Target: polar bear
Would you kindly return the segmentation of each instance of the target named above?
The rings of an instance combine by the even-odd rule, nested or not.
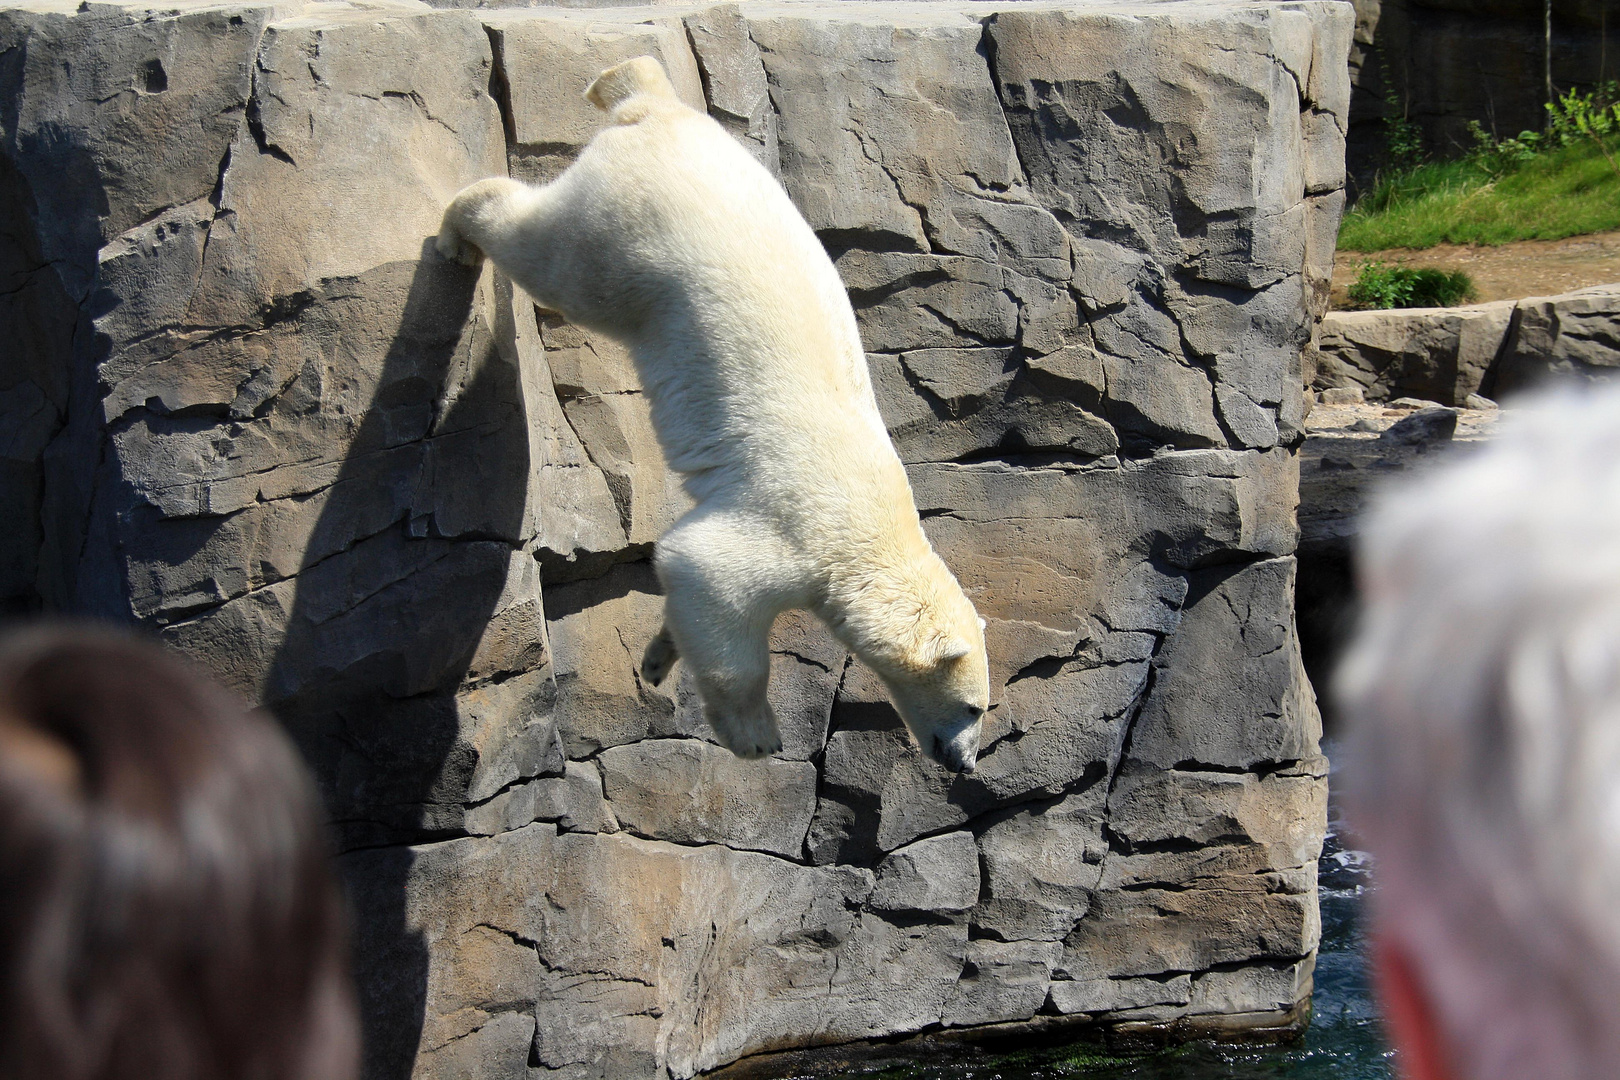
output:
[[[877,408],[853,312],[841,281],[819,241],[771,175],[712,119],[680,102],[658,61],[644,56],[603,71],[584,95],[612,119],[558,179],[538,189],[506,178],[483,179],[460,192],[447,209],[436,244],[442,255],[474,264],[484,254],[539,303],[626,345],[642,380],[659,444],[696,505],[656,543],[655,567],[666,593],[664,626],[646,648],[642,676],[658,685],[679,657],[691,667],[708,719],[721,743],[745,759],[777,752],[782,742],[766,695],[771,623],[785,609],[808,609],[879,675],[922,751],[955,772],[973,769],[990,690],[982,620],[922,531],[908,481]]]

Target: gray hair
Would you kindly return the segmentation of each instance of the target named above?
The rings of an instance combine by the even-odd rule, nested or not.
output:
[[[1504,419],[1501,434],[1483,450],[1451,460],[1380,500],[1367,519],[1358,558],[1364,608],[1358,633],[1334,680],[1334,696],[1346,723],[1346,771],[1351,822],[1376,858],[1374,912],[1379,930],[1407,954],[1435,1012],[1454,1071],[1465,1080],[1575,1080],[1620,1074],[1620,526],[1620,393],[1609,390],[1544,398]]]

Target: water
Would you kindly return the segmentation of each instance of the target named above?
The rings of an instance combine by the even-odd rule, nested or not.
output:
[[[989,1062],[981,1058],[969,1063],[934,1062],[805,1078],[814,1080],[1026,1080],[1295,1080],[1393,1080],[1393,1061],[1372,1002],[1365,964],[1366,953],[1361,904],[1370,883],[1370,865],[1364,853],[1342,847],[1336,810],[1330,812],[1329,830],[1318,872],[1323,933],[1315,973],[1312,1023],[1300,1041],[1286,1046],[1234,1046],[1200,1042],[1142,1054],[1111,1052],[1093,1044],[1019,1053]]]

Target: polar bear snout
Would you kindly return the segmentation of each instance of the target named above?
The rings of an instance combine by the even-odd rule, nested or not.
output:
[[[945,741],[936,735],[931,738],[932,747],[928,752],[928,756],[954,773],[969,774],[975,770],[976,764],[978,737],[976,730],[970,740]],[[971,745],[964,746],[965,741]]]
[[[952,772],[966,774],[974,772],[980,742],[982,710],[975,706],[968,706],[964,717],[954,725],[937,728],[918,741],[925,754]]]

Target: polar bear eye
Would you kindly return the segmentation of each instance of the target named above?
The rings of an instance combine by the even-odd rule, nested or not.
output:
[[[985,710],[981,707],[974,705],[970,705],[967,709],[968,715],[973,718],[977,718],[983,715]]]

